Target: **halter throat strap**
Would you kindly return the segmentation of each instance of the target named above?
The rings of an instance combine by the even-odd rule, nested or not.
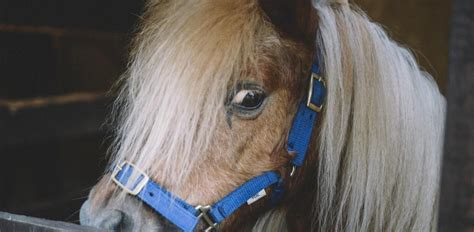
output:
[[[129,162],[126,161],[116,166],[112,174],[112,180],[127,193],[138,198],[149,206],[158,213],[174,224],[183,231],[188,232],[194,231],[201,220],[209,227],[204,231],[210,231],[215,230],[218,224],[231,215],[238,209],[246,204],[250,204],[266,195],[265,189],[273,187],[271,198],[272,205],[279,203],[284,193],[283,180],[276,171],[272,171],[266,172],[246,182],[217,202],[212,205],[202,206],[193,206],[169,192],[150,178],[142,171]],[[291,177],[297,168],[303,165],[307,151],[309,147],[313,130],[317,120],[318,114],[322,109],[326,91],[324,79],[321,76],[319,67],[316,60],[312,66],[312,74],[310,79],[308,92],[299,105],[289,135],[287,149],[289,153],[294,153],[294,158],[289,162],[293,166],[293,170],[290,174]]]

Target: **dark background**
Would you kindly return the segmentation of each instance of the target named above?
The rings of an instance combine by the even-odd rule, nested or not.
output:
[[[9,212],[59,220],[77,221],[77,211],[92,185],[96,182],[106,164],[104,156],[108,142],[105,138],[107,127],[103,125],[112,97],[106,93],[125,68],[128,51],[127,45],[132,36],[143,7],[143,1],[131,0],[0,0],[0,210]]]
[[[0,0],[0,211],[66,221],[77,221],[77,212],[91,186],[96,182],[105,166],[105,155],[108,144],[107,129],[104,123],[108,109],[113,98],[107,92],[125,68],[129,44],[143,7],[144,0]],[[385,25],[395,39],[411,46],[425,69],[432,73],[443,90],[448,70],[448,46],[451,0],[357,0],[371,17]]]

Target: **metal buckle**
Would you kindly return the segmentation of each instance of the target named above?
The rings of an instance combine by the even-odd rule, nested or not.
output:
[[[198,205],[195,209],[199,211],[198,219],[203,219],[203,220],[208,226],[205,230],[205,232],[216,231],[217,231],[217,226],[218,224],[214,222],[213,221],[209,216],[208,213],[211,209],[211,207],[210,205],[204,206]]]
[[[127,161],[125,161],[120,164],[121,165],[117,165],[112,174],[112,180],[120,187],[126,192],[131,195],[136,196],[145,186],[149,180],[149,178],[146,174],[131,163]],[[139,183],[134,186],[133,189],[128,187],[120,182],[116,177],[117,175],[126,165],[130,166],[142,176],[142,178],[139,182]]]
[[[321,112],[322,109],[324,104],[321,104],[321,106],[317,106],[317,105],[312,103],[311,101],[313,92],[313,86],[314,80],[321,82],[325,87],[326,85],[326,84],[323,78],[324,77],[322,77],[315,73],[312,73],[310,80],[310,84],[309,89],[307,101],[307,107],[318,113]]]

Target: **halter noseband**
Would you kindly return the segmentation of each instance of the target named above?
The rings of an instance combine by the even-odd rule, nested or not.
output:
[[[246,203],[250,205],[266,195],[265,189],[269,187],[273,186],[271,198],[272,205],[278,203],[281,199],[284,193],[283,180],[276,171],[270,171],[253,178],[237,188],[219,201],[212,205],[204,206],[193,206],[175,196],[149,178],[144,172],[140,170],[131,163],[126,161],[116,166],[112,174],[112,180],[127,193],[140,199],[158,213],[185,232],[193,232],[201,220],[208,226],[206,231],[211,231],[216,229],[217,225],[239,208]],[[322,77],[316,60],[312,66],[312,73],[309,84],[309,90],[307,96],[300,103],[289,134],[288,143],[288,152],[296,154],[290,162],[293,168],[289,176],[292,176],[297,168],[302,166],[309,146],[312,133],[317,117],[323,106],[324,98],[326,91],[324,79]],[[130,178],[134,172],[139,175],[134,180],[129,182]]]

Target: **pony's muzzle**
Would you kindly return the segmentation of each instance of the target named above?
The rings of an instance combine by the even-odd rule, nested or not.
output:
[[[141,231],[180,231],[174,225],[162,217],[148,210],[143,209],[144,205],[137,200],[131,197],[127,197],[125,201],[121,204],[104,204],[103,206],[91,205],[92,200],[87,200],[82,206],[80,212],[80,224],[112,231],[128,232]]]
[[[91,213],[90,202],[88,199],[82,206],[80,212],[80,221],[81,225],[86,225],[109,230],[116,231],[130,231],[133,227],[133,222],[127,214],[122,211],[115,209],[108,209],[100,210],[100,213],[95,214]]]

